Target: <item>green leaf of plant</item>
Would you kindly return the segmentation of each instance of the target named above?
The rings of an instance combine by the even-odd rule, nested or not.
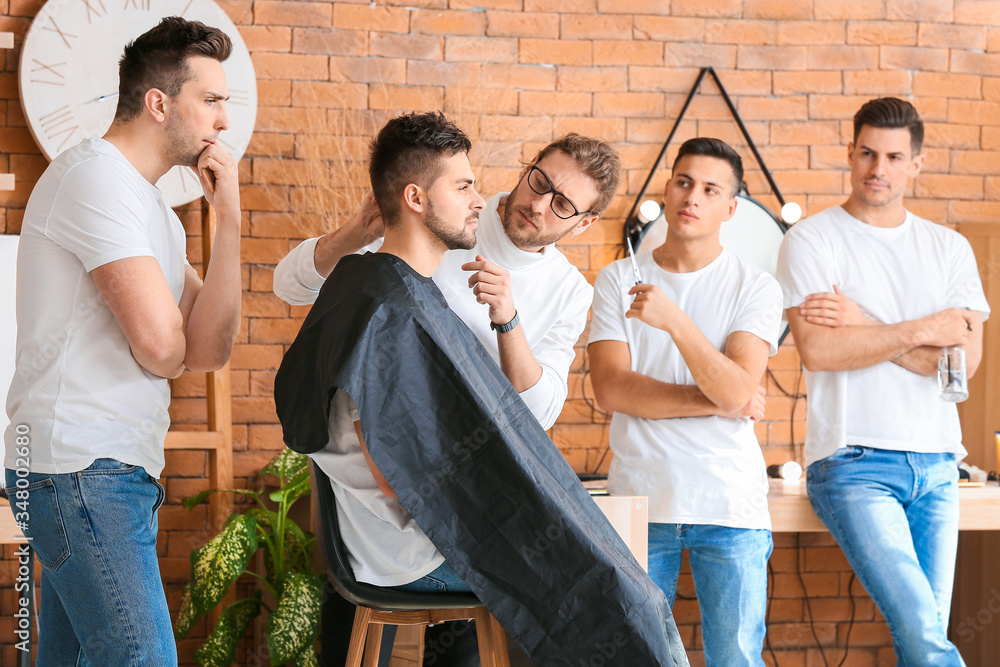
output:
[[[322,579],[317,575],[295,572],[286,572],[281,582],[281,594],[275,609],[268,619],[268,646],[270,653],[272,666],[281,665],[294,660],[310,645],[315,643],[322,600]]]
[[[274,475],[280,478],[291,478],[295,477],[303,470],[308,471],[308,466],[309,460],[307,456],[297,453],[286,447],[279,452],[267,465],[258,472],[258,476]]]
[[[297,656],[293,662],[293,667],[319,667],[319,661],[315,642],[312,642]]]
[[[196,611],[195,607],[191,604],[190,595],[191,584],[189,583],[183,587],[181,604],[177,619],[175,634],[177,639],[183,638],[190,630],[194,625],[200,616]]]
[[[239,601],[225,608],[220,615],[219,621],[208,638],[196,651],[194,655],[195,662],[202,667],[229,667],[234,661],[237,646],[244,635],[251,620],[261,613],[261,594],[259,590],[254,596]]]
[[[299,498],[310,493],[311,487],[308,472],[305,476],[300,475],[287,483],[277,490],[269,494],[269,498],[274,502],[279,503],[285,502],[289,506]]]
[[[246,495],[259,496],[257,492],[247,489],[209,489],[192,496],[182,499],[182,504],[186,509],[191,510],[202,502],[213,493],[222,492]]]
[[[255,517],[249,514],[232,516],[227,526],[214,538],[191,554],[192,574],[190,585],[190,601],[195,609],[196,617],[203,615],[213,608],[222,598],[226,591],[244,570],[251,557],[257,548],[257,541]]]

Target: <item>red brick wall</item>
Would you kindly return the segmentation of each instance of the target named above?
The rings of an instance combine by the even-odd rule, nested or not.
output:
[[[808,214],[843,201],[848,183],[844,165],[851,115],[870,96],[895,95],[912,98],[927,123],[927,166],[914,185],[908,205],[918,213],[944,223],[987,221],[1000,217],[1000,177],[994,175],[1000,151],[1000,27],[1000,1],[962,0],[398,0],[376,3],[221,0],[254,55],[260,98],[256,134],[241,165],[244,209],[244,322],[232,362],[236,474],[243,485],[281,444],[271,396],[274,371],[306,311],[289,307],[271,294],[271,269],[300,239],[326,231],[352,209],[364,183],[364,143],[385,117],[403,110],[443,109],[464,127],[477,144],[472,159],[487,194],[512,186],[522,160],[548,141],[569,130],[603,137],[618,146],[628,170],[626,183],[603,220],[562,249],[590,279],[616,255],[623,219],[701,66],[715,66],[786,198],[801,203]],[[816,634],[830,661],[839,661],[850,616],[850,570],[829,536],[776,536],[770,639],[781,666],[820,664],[803,597],[808,593]],[[0,171],[17,174],[17,190],[0,193],[0,232],[17,233],[31,186],[46,165],[25,126],[16,86],[20,42],[41,0],[0,0],[0,30],[15,32],[16,48],[6,54],[0,82]],[[198,453],[169,452],[164,481],[169,497],[160,514],[161,567],[172,608],[176,608],[190,550],[206,538],[204,508],[188,514],[178,500],[206,486],[206,458]],[[581,346],[570,380],[570,397],[552,436],[576,469],[606,469],[607,422],[584,401],[586,360]],[[750,192],[771,205],[775,202],[711,82],[705,83],[673,145],[698,134],[729,139],[747,157]],[[757,429],[768,463],[801,456],[806,405],[784,396],[768,378],[768,413]],[[891,641],[872,603],[856,583],[857,604],[848,665],[892,664]],[[203,379],[194,375],[174,383],[173,418],[180,428],[195,428],[205,420]],[[13,570],[10,549],[0,567],[0,663],[12,665]],[[800,389],[797,355],[787,342],[770,364],[775,377],[790,393]],[[681,599],[676,614],[691,647],[699,644],[697,605]],[[189,661],[196,640],[186,640],[180,654]],[[667,173],[661,170],[649,192],[658,194]],[[693,590],[688,576],[680,592]],[[198,243],[188,246],[197,261]]]

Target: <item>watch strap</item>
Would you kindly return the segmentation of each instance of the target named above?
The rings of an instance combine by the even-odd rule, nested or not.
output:
[[[505,324],[499,325],[491,321],[490,326],[491,329],[499,333],[506,333],[516,328],[519,324],[519,313],[515,310],[515,315],[510,321]]]

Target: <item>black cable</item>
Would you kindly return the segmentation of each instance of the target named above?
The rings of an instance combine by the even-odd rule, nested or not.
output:
[[[842,667],[848,656],[849,648],[849,640],[855,620],[856,602],[853,592],[853,584],[856,578],[854,571],[852,569],[848,587],[850,601],[851,603],[851,614],[844,642],[844,653],[842,658],[836,667]]]
[[[816,632],[811,606],[805,585],[800,561],[802,556],[800,545],[800,533],[796,533],[796,568],[799,581],[803,591],[803,597],[808,615],[810,629],[816,645],[820,652],[825,667],[829,667],[829,663],[827,659],[826,654]]]

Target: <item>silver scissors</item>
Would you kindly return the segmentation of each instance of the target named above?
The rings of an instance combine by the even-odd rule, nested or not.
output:
[[[636,285],[637,285],[643,282],[642,277],[637,264],[630,238],[626,236],[627,249],[631,263]]]

